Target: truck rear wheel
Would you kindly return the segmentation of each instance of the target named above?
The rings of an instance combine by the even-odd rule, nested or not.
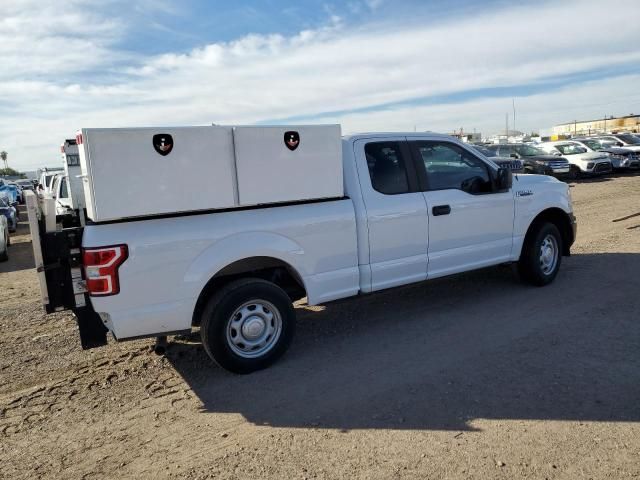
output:
[[[552,223],[541,223],[532,230],[526,237],[518,264],[518,270],[522,278],[528,283],[538,286],[543,286],[552,282],[558,273],[561,263],[563,247],[562,242],[562,237],[557,227]]]
[[[234,281],[226,285],[209,299],[203,311],[201,319],[201,336],[204,347],[210,357],[220,366],[234,373],[245,374],[268,367],[284,354],[291,342],[295,328],[295,313],[289,297],[281,288],[270,282],[255,277]]]

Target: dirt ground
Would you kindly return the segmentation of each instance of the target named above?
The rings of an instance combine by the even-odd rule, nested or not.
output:
[[[640,478],[640,175],[612,177],[573,184],[572,193],[580,231],[571,258],[564,258],[559,276],[553,285],[538,289],[516,282],[509,267],[494,268],[319,307],[298,306],[299,325],[296,339],[287,355],[270,369],[247,376],[234,376],[213,365],[196,337],[172,339],[166,358],[150,352],[151,340],[120,343],[82,352],[71,314],[43,315],[26,224],[13,237],[9,263],[0,264],[0,479],[203,478],[333,478],[613,479]]]

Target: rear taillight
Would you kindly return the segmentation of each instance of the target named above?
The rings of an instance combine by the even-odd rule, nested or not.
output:
[[[83,144],[83,137],[81,133],[78,133],[76,136],[76,143],[79,145]]]
[[[105,296],[118,294],[120,289],[119,286],[118,267],[128,258],[128,250],[126,245],[115,245],[106,247],[90,248],[83,249],[83,263],[85,275],[86,287],[90,296]]]

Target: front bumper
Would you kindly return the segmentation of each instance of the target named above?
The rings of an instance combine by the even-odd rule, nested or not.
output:
[[[541,166],[536,169],[536,173],[553,176],[562,176],[570,174],[570,165],[566,166],[559,167],[545,166]]]
[[[636,169],[640,169],[640,157],[637,157],[633,157],[617,158],[611,158],[612,167],[617,170]]]
[[[607,161],[592,162],[593,164],[591,168],[579,166],[581,172],[586,174],[597,175],[609,173],[613,170],[611,161],[607,160]]]

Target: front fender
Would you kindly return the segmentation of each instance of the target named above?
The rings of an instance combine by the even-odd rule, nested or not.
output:
[[[521,175],[518,182],[514,182],[513,187],[515,191],[515,207],[512,261],[518,260],[527,231],[536,217],[546,210],[553,209],[559,209],[569,216],[572,215],[573,210],[568,185],[552,177],[532,175]],[[525,177],[539,177],[534,179]]]

